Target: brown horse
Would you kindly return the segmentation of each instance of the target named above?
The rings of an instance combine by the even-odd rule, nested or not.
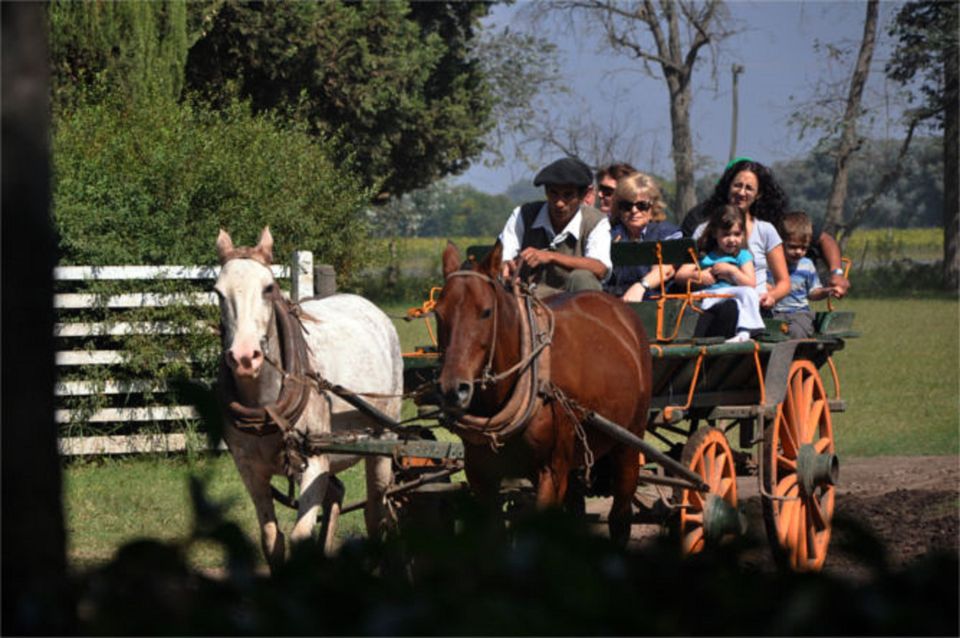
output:
[[[600,292],[562,293],[535,303],[531,297],[510,290],[497,279],[502,264],[500,242],[482,262],[462,271],[460,251],[450,242],[442,257],[446,281],[435,308],[443,362],[439,383],[448,424],[465,442],[465,471],[470,486],[482,501],[494,502],[502,477],[526,477],[535,485],[539,508],[558,506],[564,502],[571,470],[608,456],[613,472],[613,502],[609,517],[611,538],[624,544],[629,537],[632,499],[639,475],[638,451],[614,441],[582,421],[587,411],[594,411],[639,436],[644,434],[651,394],[651,357],[646,333],[636,313],[615,297]],[[531,323],[527,317],[531,314],[539,319]]]

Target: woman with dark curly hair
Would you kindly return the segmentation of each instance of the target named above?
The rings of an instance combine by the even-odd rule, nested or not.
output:
[[[790,291],[790,281],[782,241],[775,227],[787,208],[788,198],[768,168],[758,162],[745,159],[728,166],[704,208],[709,216],[721,214],[728,203],[742,210],[746,219],[747,245],[754,258],[756,274],[756,288],[762,309],[769,310]],[[699,283],[707,287],[716,283],[709,272],[703,271]],[[695,239],[699,238],[707,224],[703,223],[698,226],[693,234]],[[767,269],[772,273],[774,285],[768,289]],[[683,284],[688,277],[678,276],[675,281]]]

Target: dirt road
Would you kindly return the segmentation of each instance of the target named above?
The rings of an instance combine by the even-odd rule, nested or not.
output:
[[[886,559],[891,568],[904,565],[929,552],[941,549],[960,554],[960,456],[938,456],[934,457],[878,457],[841,459],[836,516],[849,518],[866,527],[880,540],[886,549]],[[844,543],[854,541],[854,533],[837,524],[835,528],[826,567],[828,571],[843,573],[857,571],[860,561],[843,551]],[[747,515],[750,528],[762,534],[763,524],[757,476],[738,477],[738,493],[741,505]],[[655,526],[635,526],[635,539],[641,542],[643,537],[660,532]],[[588,510],[605,514],[608,501],[600,499],[590,503]],[[763,554],[751,555],[749,561],[761,563],[768,562],[770,553],[768,549]]]

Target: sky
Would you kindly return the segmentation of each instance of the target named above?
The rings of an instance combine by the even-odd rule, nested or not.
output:
[[[745,68],[739,77],[739,120],[736,153],[769,164],[805,154],[817,140],[815,134],[799,139],[799,128],[789,126],[789,114],[810,97],[817,82],[828,79],[848,80],[862,36],[866,3],[859,1],[733,0],[727,3],[739,32],[723,42],[715,77],[711,77],[711,63],[703,48],[694,75],[692,118],[697,176],[720,170],[727,161],[730,149],[732,101],[731,65],[736,62]],[[617,158],[645,171],[672,177],[668,96],[663,78],[647,76],[635,60],[600,49],[600,36],[574,37],[558,29],[551,39],[558,44],[561,72],[577,90],[577,95],[547,105],[555,114],[587,113],[592,120],[623,129],[637,138],[634,157]],[[515,160],[493,169],[479,160],[465,173],[453,180],[492,194],[502,193],[517,180],[531,180],[537,169]],[[881,2],[877,47],[867,89],[874,99],[888,90],[882,68],[888,54],[886,30],[901,3]],[[520,0],[513,6],[497,6],[485,22],[489,26],[509,25],[516,30],[524,29],[523,15],[532,5]],[[824,51],[815,49],[816,43],[846,45],[853,52],[845,63],[830,61]],[[900,132],[883,117],[874,132],[897,137]],[[562,155],[558,150],[532,161],[541,166]]]

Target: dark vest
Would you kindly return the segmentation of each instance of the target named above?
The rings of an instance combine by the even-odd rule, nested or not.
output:
[[[568,235],[565,241],[552,249],[558,253],[571,256],[583,257],[587,238],[594,229],[606,216],[594,207],[582,204],[580,208],[581,217],[580,240]],[[550,240],[544,228],[531,228],[545,201],[537,201],[522,205],[520,213],[524,224],[524,235],[521,241],[520,251],[528,247],[547,249],[550,245]],[[534,279],[539,283],[561,290],[565,289],[570,271],[554,264],[544,267],[539,267],[534,272]],[[521,273],[521,278],[525,278],[530,272],[525,268]]]

